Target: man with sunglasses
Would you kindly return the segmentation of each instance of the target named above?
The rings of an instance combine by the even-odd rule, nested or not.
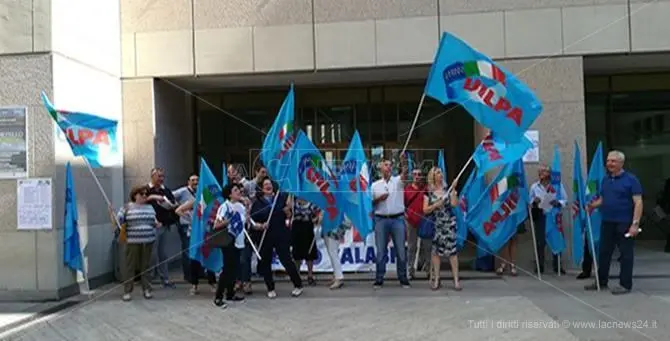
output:
[[[417,231],[419,223],[423,214],[423,196],[425,193],[425,180],[421,169],[414,169],[412,172],[412,182],[404,188],[405,218],[407,222],[408,240],[408,260],[409,278],[414,280],[416,269],[422,269],[427,258],[426,251],[428,251],[428,258],[432,241],[421,239],[419,246],[418,241]],[[417,259],[417,247],[418,249],[418,262],[414,263]]]

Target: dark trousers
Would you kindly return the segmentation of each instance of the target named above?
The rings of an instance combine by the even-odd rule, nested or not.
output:
[[[144,291],[152,290],[151,289],[150,279],[148,270],[151,262],[153,243],[147,243],[143,244],[125,244],[125,264],[124,293],[130,293],[133,291],[134,279],[138,272],[141,278],[142,287]]]
[[[215,295],[215,299],[222,299],[223,297],[224,289],[226,292],[226,299],[232,299],[235,293],[234,286],[239,264],[240,254],[234,243],[221,249],[222,250],[224,263],[222,272],[219,278]]]
[[[586,274],[590,275],[592,271],[593,261],[592,253],[590,245],[590,243],[587,237],[585,235],[584,242],[583,258],[582,267],[582,272]],[[597,246],[596,249],[597,251]]]
[[[216,284],[216,278],[215,274],[211,271],[204,269],[198,261],[194,260],[190,260],[189,268],[190,270],[189,278],[189,282],[193,285],[199,285],[199,280],[204,273],[206,275],[208,282],[211,286]]]
[[[185,224],[180,224],[178,228],[178,232],[181,244],[181,261],[182,267],[183,277],[187,282],[191,282],[190,275],[191,275],[190,266],[190,260],[188,255],[189,253],[189,238],[187,234],[189,225]]]
[[[295,288],[302,288],[302,282],[290,252],[290,241],[288,237],[283,238],[280,236],[273,236],[268,232],[262,246],[261,250],[259,251],[262,259],[259,262],[258,267],[258,271],[263,277],[268,291],[272,291],[275,290],[275,284],[273,278],[272,267],[273,250],[276,252],[280,262],[290,277],[290,278]]]
[[[251,262],[253,250],[251,246],[247,240],[244,248],[240,250],[240,265],[238,271],[238,280],[244,283],[251,282]]]
[[[546,235],[546,221],[545,214],[539,209],[533,209],[533,220],[536,231],[536,245],[538,257],[538,261],[540,265],[540,271],[543,272],[545,264]],[[552,267],[554,271],[558,271],[559,266],[558,261],[558,255],[553,255],[552,260]]]
[[[620,256],[620,284],[624,289],[632,290],[632,281],[634,257],[634,239],[624,237],[630,227],[631,223],[603,222],[601,231],[598,274],[601,286],[607,286],[611,261],[615,246],[619,248]]]

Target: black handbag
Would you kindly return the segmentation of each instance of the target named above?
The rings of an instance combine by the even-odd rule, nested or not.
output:
[[[227,228],[222,228],[224,229],[214,230],[212,229],[210,232],[206,232],[205,237],[206,243],[212,247],[219,248],[224,248],[229,246],[234,242],[233,236],[229,233]]]

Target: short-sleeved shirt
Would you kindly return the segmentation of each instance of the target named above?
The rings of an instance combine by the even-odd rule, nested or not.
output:
[[[243,227],[246,220],[246,208],[242,203],[238,202],[231,202],[227,201],[220,205],[217,212],[217,219],[221,219],[221,220],[229,218],[232,213],[234,212],[239,214]],[[229,228],[229,233],[235,236],[235,248],[241,249],[245,247],[245,238],[244,231],[236,235],[235,231],[232,230],[232,227],[229,223],[228,230]]]
[[[632,223],[634,207],[633,196],[642,195],[642,188],[640,183],[636,176],[628,172],[624,171],[616,176],[609,174],[603,179],[601,192],[602,202],[600,209],[603,219],[603,221],[621,223]]]
[[[406,214],[408,223],[413,227],[417,227],[423,214],[423,202],[425,191],[425,186],[416,187],[412,184],[409,185],[404,188],[404,204],[406,208]]]
[[[375,206],[374,211],[375,214],[388,216],[393,215],[403,215],[405,211],[403,182],[400,176],[393,176],[387,181],[383,178],[374,182],[371,188],[373,196],[373,199],[378,197],[385,193],[390,194],[385,200],[380,202]]]
[[[173,192],[173,197],[174,195],[176,201],[180,206],[190,201],[194,200],[196,192],[187,186],[185,186],[180,188]],[[180,218],[180,224],[185,225],[190,225],[192,216],[193,209],[191,209],[182,216]]]

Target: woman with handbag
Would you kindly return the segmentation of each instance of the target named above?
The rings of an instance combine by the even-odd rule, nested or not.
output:
[[[267,289],[267,296],[272,299],[277,296],[275,289],[275,283],[273,279],[272,267],[273,250],[275,250],[280,262],[289,276],[294,286],[292,296],[296,297],[301,295],[303,291],[301,279],[291,255],[290,251],[291,235],[286,223],[287,217],[291,215],[291,202],[285,194],[275,192],[273,183],[269,177],[265,177],[261,183],[261,192],[257,193],[257,198],[252,206],[251,215],[253,222],[253,228],[265,232],[265,238],[260,246],[260,253],[261,259],[258,264],[258,272],[263,276]]]
[[[458,206],[458,197],[455,189],[451,192],[447,201],[442,172],[438,167],[433,167],[429,172],[427,176],[427,182],[428,188],[423,203],[423,211],[425,215],[421,223],[420,229],[425,230],[432,224],[434,231],[434,235],[432,239],[431,266],[431,278],[430,276],[431,289],[436,290],[441,286],[440,279],[440,273],[441,257],[449,257],[451,267],[454,279],[454,289],[458,291],[462,289],[459,282],[458,269],[456,221],[451,208]]]
[[[298,270],[303,260],[306,262],[308,271],[307,276],[308,285],[313,286],[317,284],[313,274],[313,263],[318,258],[317,249],[315,243],[314,227],[319,224],[321,215],[319,209],[314,204],[302,199],[296,199],[293,210],[293,219],[291,228],[292,240],[292,254]]]
[[[219,206],[213,226],[212,232],[208,236],[210,245],[222,249],[224,263],[222,272],[219,278],[215,295],[214,304],[219,307],[226,308],[227,304],[223,299],[224,289],[226,293],[226,301],[239,301],[244,300],[244,297],[236,296],[234,286],[240,259],[240,249],[244,248],[245,238],[243,230],[247,215],[245,205],[241,202],[243,189],[242,185],[232,183],[225,186],[222,192],[225,202]]]
[[[130,192],[129,199],[130,201],[119,210],[116,217],[121,225],[120,238],[125,244],[125,268],[123,301],[130,301],[134,283],[134,279],[137,271],[141,277],[144,298],[148,299],[152,298],[150,278],[149,277],[149,268],[151,260],[152,247],[156,239],[156,230],[160,225],[156,218],[156,213],[153,207],[148,202],[148,186],[143,185],[133,187]]]

